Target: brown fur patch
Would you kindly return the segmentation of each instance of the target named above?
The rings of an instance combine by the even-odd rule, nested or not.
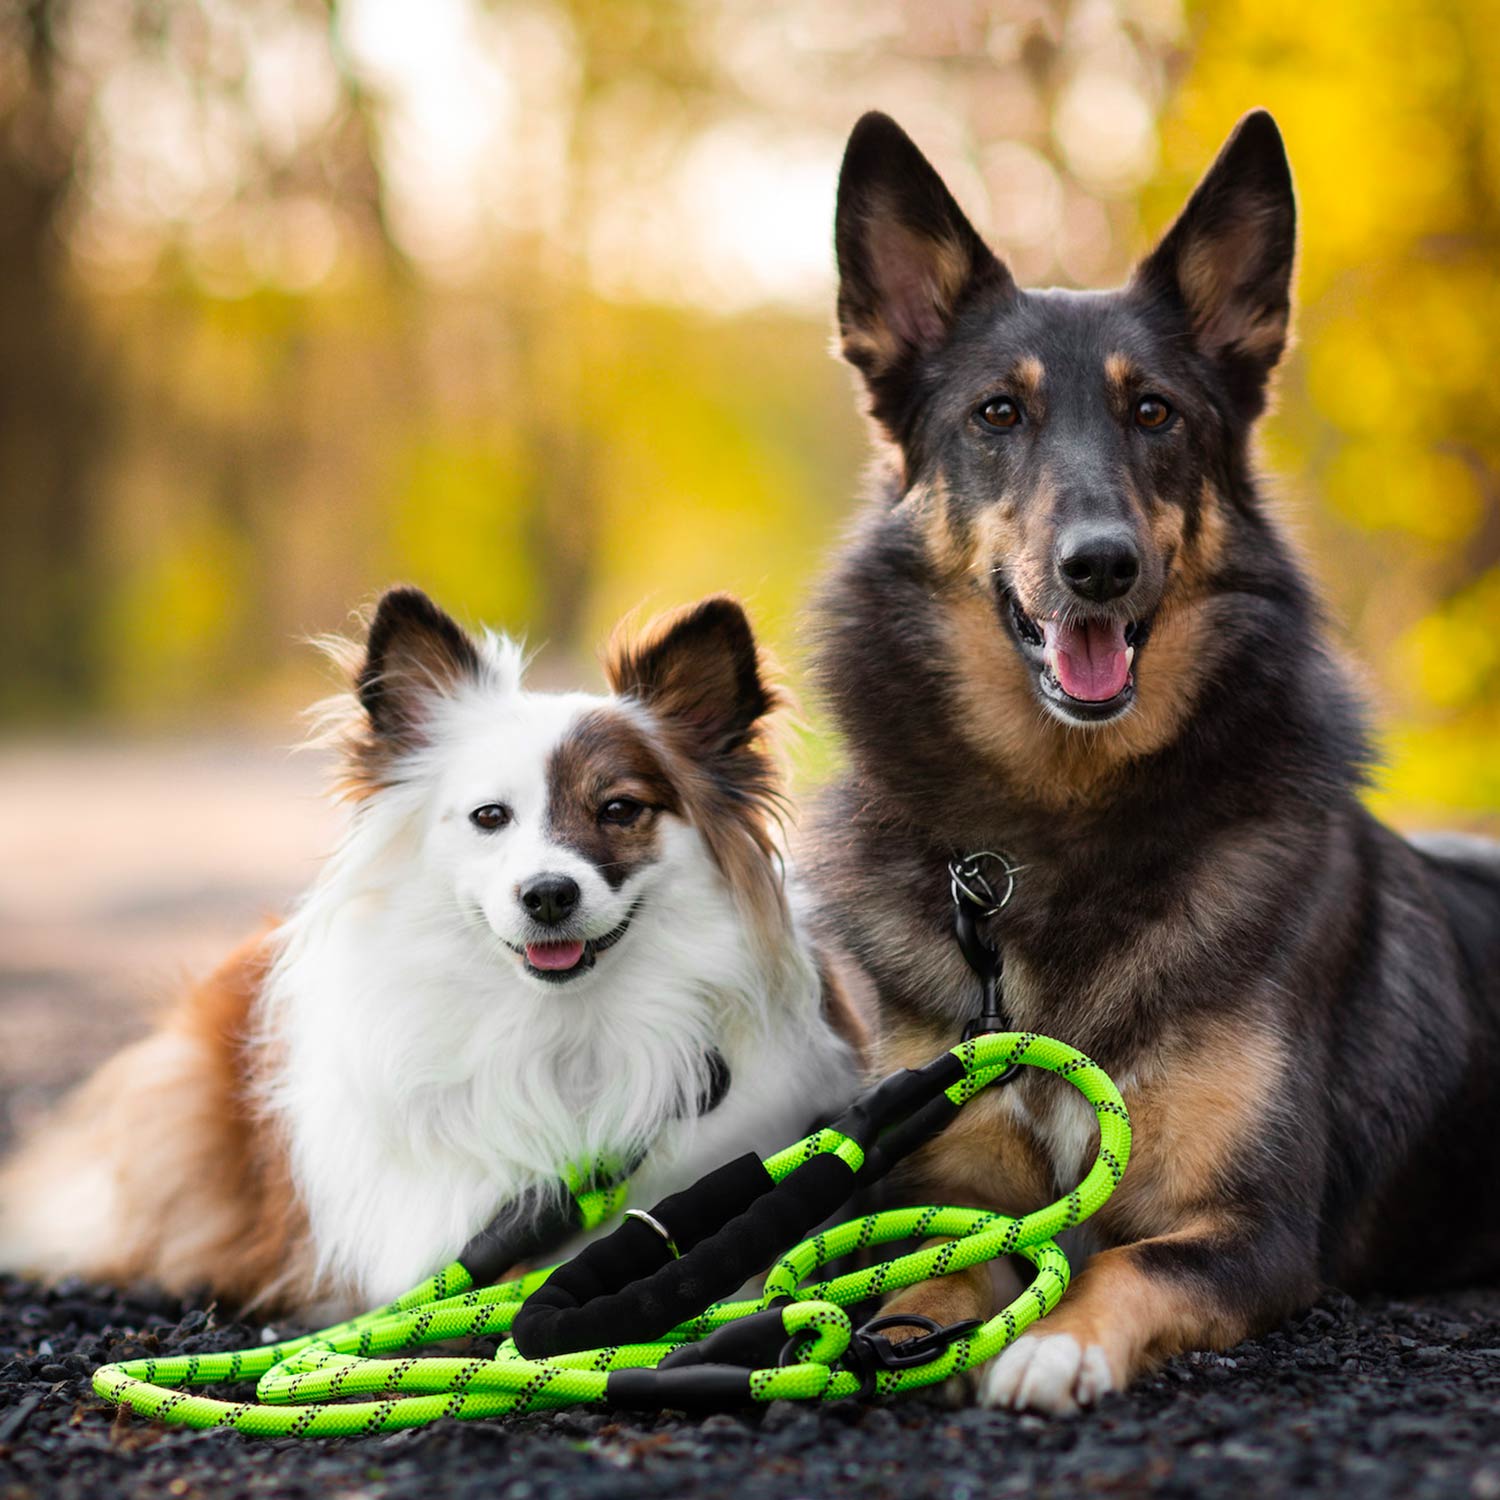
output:
[[[991,1265],[984,1263],[914,1284],[896,1293],[881,1305],[880,1316],[904,1315],[928,1318],[943,1326],[976,1318],[988,1320],[998,1308]],[[915,1325],[909,1329],[893,1328],[885,1335],[895,1344],[920,1335],[923,1330]],[[923,1249],[946,1242],[940,1239],[926,1242]]]
[[[968,570],[973,578],[992,596],[993,571],[1001,558],[1010,560],[1010,584],[1025,609],[1039,596],[1045,586],[1048,567],[1046,540],[1056,497],[1045,479],[1021,504],[1015,497],[1004,497],[986,508],[974,530],[973,557]]]
[[[613,691],[640,703],[659,728],[662,762],[681,799],[682,808],[705,839],[718,866],[769,948],[783,947],[789,916],[779,865],[777,837],[784,797],[782,776],[774,754],[770,720],[784,699],[768,682],[768,673],[741,605],[726,596],[715,596],[692,607],[661,616],[634,637],[618,632],[608,648],[604,666]]]
[[[682,795],[648,734],[622,712],[603,708],[583,716],[552,752],[547,765],[548,800],[547,823],[557,839],[593,863],[609,885],[617,888],[630,875],[657,857],[660,845],[658,822],[660,813],[682,813]],[[601,821],[600,809],[615,797],[639,802],[644,810],[629,824]]]
[[[1084,1349],[1093,1346],[1103,1350],[1118,1389],[1169,1357],[1187,1350],[1230,1347],[1252,1331],[1246,1320],[1206,1294],[1189,1278],[1155,1274],[1143,1268],[1142,1256],[1148,1248],[1222,1239],[1225,1226],[1214,1216],[1205,1216],[1176,1231],[1095,1255],[1066,1293],[1059,1307],[1032,1331],[1038,1337],[1072,1335]]]
[[[939,1201],[977,1207],[1019,1217],[1045,1205],[1053,1195],[1053,1182],[1045,1154],[1034,1136],[1017,1124],[1006,1101],[998,1094],[973,1100],[922,1153],[918,1168],[924,1177],[944,1184],[944,1196]]]
[[[305,1218],[293,1191],[284,1144],[259,1116],[253,1100],[255,1061],[249,1033],[252,1010],[270,964],[270,940],[264,935],[242,946],[214,975],[194,988],[157,1031],[113,1058],[69,1099],[62,1112],[7,1167],[4,1179],[5,1222],[0,1228],[8,1259],[54,1276],[74,1273],[115,1283],[147,1278],[178,1294],[205,1288],[236,1304],[306,1305],[312,1267]]]
[[[1186,594],[1198,596],[1208,589],[1222,561],[1228,540],[1229,525],[1227,504],[1211,481],[1203,480],[1199,505],[1183,538],[1183,548],[1179,555],[1176,587]]]
[[[1028,410],[1038,414],[1044,387],[1045,369],[1040,359],[1034,355],[1026,355],[1019,359],[1013,369],[1008,383],[1025,399]]]
[[[1137,376],[1137,369],[1133,361],[1122,352],[1113,352],[1106,356],[1104,364],[1105,377],[1110,396],[1119,404],[1123,405]]]
[[[1019,1126],[998,1091],[975,1098],[914,1160],[914,1167],[923,1182],[941,1186],[941,1195],[933,1200],[1015,1215],[1025,1214],[1045,1204],[1052,1194],[1052,1175],[1037,1140]],[[898,1069],[921,1067],[952,1045],[954,1038],[935,1027],[891,1026],[875,1040],[876,1069],[882,1076]]]
[[[880,322],[873,324],[862,324],[848,327],[843,331],[840,342],[840,351],[845,359],[858,370],[876,373],[893,365],[900,356],[901,346],[885,324]]]
[[[1257,247],[1274,228],[1280,212],[1276,203],[1254,199],[1245,201],[1234,218],[1216,224],[1214,232],[1189,236],[1177,262],[1177,277],[1198,338],[1208,353],[1233,347],[1267,363],[1275,361],[1285,343],[1289,323],[1287,309],[1266,309],[1252,287],[1245,287],[1247,247]]]
[[[864,209],[864,242],[870,264],[870,285],[877,294],[872,311],[843,317],[843,356],[868,378],[884,374],[920,348],[928,348],[940,341],[962,293],[974,273],[974,262],[963,244],[943,234],[924,234],[901,221],[901,209],[884,193],[873,193]]]
[[[258,1073],[253,1013],[275,957],[271,933],[243,943],[211,977],[191,991],[181,1011],[182,1030],[196,1039],[212,1065],[212,1090],[221,1111],[218,1142],[209,1154],[220,1174],[219,1183],[240,1209],[249,1208],[249,1222],[215,1254],[219,1280],[232,1296],[253,1297],[272,1287],[306,1287],[312,1258],[305,1214],[295,1194],[285,1144],[261,1115],[254,1096]]]
[[[1255,1023],[1217,1022],[1173,1043],[1164,1042],[1155,1060],[1123,1090],[1132,1121],[1133,1154],[1124,1180],[1097,1219],[1111,1239],[1134,1239],[1176,1230],[1219,1198],[1224,1172],[1261,1126],[1265,1101],[1276,1096],[1285,1061],[1284,1047],[1274,1034]],[[1019,1123],[1002,1089],[973,1099],[919,1157],[919,1174],[944,1200],[1020,1215],[1038,1208],[1090,1160],[1095,1146],[1088,1146],[1083,1162],[1049,1160],[1042,1140]],[[878,1038],[875,1052],[881,1072],[922,1065],[952,1043],[938,1029],[902,1026]],[[1027,1115],[1045,1129],[1055,1128],[1075,1097],[1041,1079],[1039,1088],[1029,1072],[1012,1087],[1024,1090]],[[1150,970],[1149,935],[1126,956],[1143,970]],[[1093,1009],[1098,998],[1080,995],[1080,1006]],[[1145,982],[1145,971],[1123,982]]]
[[[973,537],[957,525],[952,509],[947,483],[941,474],[914,484],[903,495],[899,506],[910,513],[923,540],[927,561],[934,575],[947,587],[962,584],[974,566]],[[1006,506],[1007,513],[1014,514],[1014,506]]]
[[[859,976],[852,962],[825,945],[814,954],[822,992],[822,1011],[824,1018],[862,1064],[869,1058],[872,1044],[870,1016],[873,1010],[873,997],[866,999],[861,995]]]
[[[846,324],[842,333],[845,357],[868,376],[877,375],[898,365],[913,350],[940,340],[955,304],[974,271],[971,258],[962,245],[952,239],[918,233],[901,222],[896,206],[877,194],[868,206],[866,236],[873,282],[880,292],[879,311],[857,323]]]
[[[1122,1092],[1131,1115],[1133,1143],[1130,1165],[1117,1191],[1100,1212],[1099,1224],[1113,1239],[1133,1239],[1179,1230],[1222,1198],[1225,1175],[1237,1154],[1248,1150],[1263,1125],[1267,1101],[1278,1096],[1286,1059],[1282,1042],[1266,1028],[1254,1024],[1223,1021],[1213,1025],[1171,1047],[1138,1081],[1129,1082]],[[1134,955],[1143,968],[1148,963],[1140,942]]]
[[[1187,528],[1187,513],[1182,505],[1172,503],[1152,494],[1144,507],[1148,531],[1154,548],[1162,558],[1175,560],[1181,552]]]

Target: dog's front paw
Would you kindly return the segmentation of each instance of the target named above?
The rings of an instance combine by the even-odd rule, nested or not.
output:
[[[980,1399],[985,1406],[1038,1411],[1053,1415],[1070,1415],[1098,1401],[1104,1395],[1118,1388],[1104,1349],[1094,1344],[1085,1345],[1069,1333],[1024,1335],[998,1356],[982,1379]]]

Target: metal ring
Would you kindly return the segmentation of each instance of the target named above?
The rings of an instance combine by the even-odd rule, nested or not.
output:
[[[677,1244],[667,1228],[649,1212],[636,1208],[625,1209],[624,1217],[637,1219],[659,1236],[663,1240],[674,1259],[681,1259]]]
[[[955,904],[961,896],[980,909],[984,917],[993,916],[1008,905],[1014,894],[1017,874],[1024,868],[1015,864],[1001,851],[981,850],[951,861],[949,867],[951,896]],[[994,886],[982,869],[981,862],[987,860],[997,862],[1005,878],[1004,894],[997,897]]]

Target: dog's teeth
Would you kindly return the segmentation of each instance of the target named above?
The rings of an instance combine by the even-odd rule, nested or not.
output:
[[[1127,672],[1131,668],[1135,654],[1135,646],[1129,646],[1126,650],[1125,655],[1127,667]]]

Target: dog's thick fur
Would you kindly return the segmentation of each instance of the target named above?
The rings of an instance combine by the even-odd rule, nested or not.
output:
[[[778,774],[767,747],[766,717],[776,705],[742,609],[716,598],[615,642],[606,664],[611,695],[540,694],[523,687],[519,648],[499,638],[472,639],[423,595],[406,588],[383,598],[364,648],[346,652],[356,690],[330,706],[346,794],[356,803],[346,836],[296,911],[192,992],[154,1033],[110,1062],[0,1175],[0,1266],[161,1284],[328,1316],[386,1300],[442,1266],[504,1205],[576,1168],[644,1155],[631,1183],[636,1202],[650,1203],[741,1151],[778,1149],[854,1088],[858,1034],[786,900],[777,846]],[[713,1050],[729,1065],[728,1093],[704,1113]],[[545,912],[537,891],[572,886],[569,910]]]
[[[820,678],[848,747],[851,769],[823,803],[810,848],[826,931],[865,969],[878,996],[878,1066],[915,1065],[955,1042],[977,990],[953,940],[945,862],[957,852],[1000,848],[1023,867],[1013,903],[989,929],[1005,951],[1004,1001],[1012,1022],[1080,1045],[1118,1080],[1132,1112],[1136,1152],[1119,1191],[1081,1234],[1092,1258],[1055,1314],[1004,1353],[980,1383],[989,1402],[1069,1412],[1180,1350],[1226,1347],[1305,1306],[1320,1285],[1438,1288],[1500,1271],[1500,1194],[1494,1193],[1494,1121],[1500,1114],[1500,848],[1460,838],[1409,842],[1380,825],[1358,801],[1370,750],[1358,694],[1331,646],[1304,571],[1256,485],[1250,437],[1287,334],[1295,217],[1290,175],[1276,125],[1262,112],[1243,120],[1172,229],[1121,291],[1019,291],[910,140],[883,115],[860,121],[844,159],[837,220],[842,346],[864,379],[887,473],[821,594]],[[1032,1073],[976,1102],[916,1161],[901,1197],[1022,1212],[1068,1188],[1089,1162],[1096,1137],[1089,1110],[1059,1081]],[[1066,537],[1105,527],[1139,562],[1130,591],[1103,604],[1081,600],[1063,572]],[[1091,629],[1129,682],[1110,704],[1076,701],[1058,689],[1057,632]],[[989,1311],[993,1288],[968,1273],[903,1293],[899,1306],[947,1321]]]

